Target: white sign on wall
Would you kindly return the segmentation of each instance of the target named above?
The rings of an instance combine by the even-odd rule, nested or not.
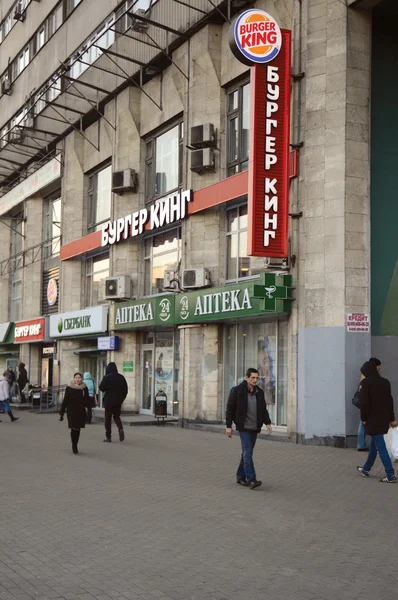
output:
[[[347,313],[347,332],[361,332],[370,333],[370,313]]]
[[[97,306],[78,311],[64,313],[50,316],[50,337],[55,338],[72,338],[83,335],[102,333],[107,330],[108,322],[108,306]]]
[[[28,177],[0,199],[0,215],[4,214],[24,200],[28,198],[61,176],[61,169],[60,158],[58,157],[53,159]]]

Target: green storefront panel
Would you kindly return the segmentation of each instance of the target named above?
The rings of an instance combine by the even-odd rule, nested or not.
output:
[[[162,325],[166,326],[174,324],[174,296],[169,295],[143,299],[115,304],[113,307],[114,313],[114,330],[125,330]]]

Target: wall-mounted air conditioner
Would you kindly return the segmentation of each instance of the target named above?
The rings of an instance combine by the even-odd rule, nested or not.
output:
[[[163,289],[166,290],[177,290],[178,288],[177,276],[177,272],[173,270],[165,270],[164,273],[164,278]]]
[[[25,8],[24,10],[23,2],[17,2],[13,16],[14,20],[23,21],[25,20],[26,12]]]
[[[187,269],[183,270],[182,279],[182,288],[187,289],[191,289],[207,287],[211,285],[210,276],[209,271],[202,267],[201,268],[191,269]]]
[[[131,278],[128,276],[117,276],[115,277],[107,277],[105,280],[105,298],[109,300],[126,299],[131,299]]]
[[[12,86],[11,82],[9,78],[7,78],[3,80],[1,84],[1,93],[4,94],[11,94]]]
[[[282,258],[276,258],[268,257],[264,259],[264,267],[268,270],[288,270],[290,265],[289,264],[289,259],[288,257]]]
[[[206,148],[199,150],[195,150],[191,152],[191,171],[193,171],[200,174],[207,171],[215,171],[215,154],[213,148]]]
[[[137,192],[138,183],[138,179],[137,174],[134,169],[125,169],[125,170],[113,172],[112,175],[112,192],[120,194],[126,191]]]
[[[149,24],[145,21],[134,17],[145,17],[146,15],[146,10],[144,9],[137,9],[131,17],[132,21],[131,28],[132,26],[133,32],[134,31],[142,33],[146,32],[148,29]]]
[[[209,123],[205,124],[191,127],[191,137],[190,146],[195,149],[198,149],[216,146],[216,131],[213,124]]]

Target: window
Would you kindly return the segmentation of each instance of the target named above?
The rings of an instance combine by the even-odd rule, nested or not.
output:
[[[11,301],[10,312],[10,321],[20,321],[22,318],[22,282],[20,273],[14,273],[12,281]]]
[[[43,248],[44,250],[44,257],[46,258],[59,253],[60,249],[61,221],[61,203],[60,192],[53,197],[48,199],[47,199],[45,204],[44,227],[44,231],[43,229],[45,243]]]
[[[227,158],[228,176],[230,176],[248,169],[249,139],[249,117],[250,95],[250,83],[246,83],[234,89],[227,94]]]
[[[18,60],[17,71],[17,75],[19,75],[29,63],[29,46],[27,46],[21,53],[19,56]]]
[[[180,123],[171,129],[147,142],[146,153],[146,199],[150,200],[155,197],[161,197],[182,185],[183,141],[183,123]]]
[[[104,293],[104,279],[109,276],[109,252],[93,257],[87,260],[86,265],[86,306],[93,306],[105,302]]]
[[[247,203],[240,206],[227,210],[227,231],[226,236],[227,259],[226,280],[231,281],[259,274],[264,272],[265,262],[264,258],[260,257],[247,256]]]
[[[170,231],[145,239],[144,282],[144,295],[158,294],[163,292],[164,274],[164,270],[177,270],[181,259],[181,229],[177,228]]]
[[[37,35],[37,41],[36,52],[41,49],[45,42],[45,29],[44,24],[39,31]]]
[[[88,231],[97,231],[101,229],[101,224],[102,224],[110,219],[111,211],[111,188],[112,168],[111,165],[94,174],[89,177],[88,204]]]

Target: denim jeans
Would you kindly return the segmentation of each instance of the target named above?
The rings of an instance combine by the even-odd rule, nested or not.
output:
[[[257,433],[253,431],[254,432],[244,431],[239,432],[242,448],[242,454],[239,466],[236,475],[238,480],[246,478],[248,482],[256,478],[256,474],[253,462],[253,452],[257,438]]]
[[[359,423],[358,429],[357,446],[358,449],[364,449],[367,447],[366,444],[366,437],[365,428],[361,420]]]
[[[379,453],[380,457],[385,469],[386,474],[388,479],[393,479],[396,477],[394,468],[387,449],[384,438],[384,434],[380,434],[371,436],[371,443],[368,456],[366,461],[363,467],[363,471],[368,472],[370,471],[374,464],[377,456],[377,452]]]

